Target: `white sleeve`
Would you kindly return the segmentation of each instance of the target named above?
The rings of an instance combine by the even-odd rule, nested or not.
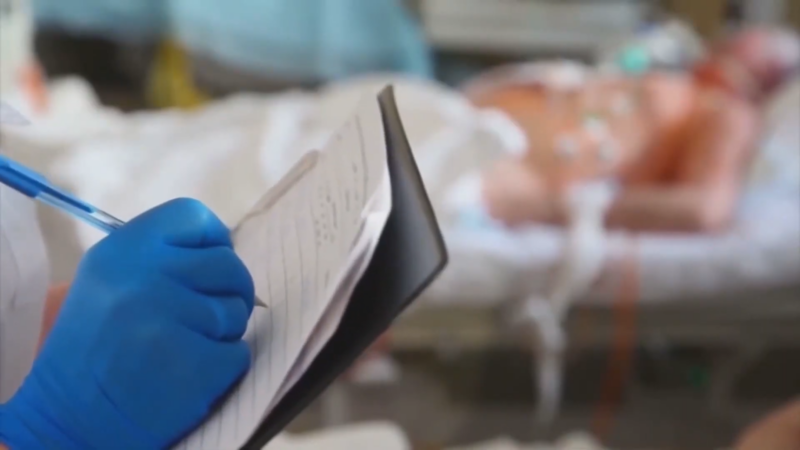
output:
[[[29,199],[5,187],[0,184],[0,403],[4,402],[16,391],[28,372],[35,357],[42,320],[42,316],[49,282],[49,264],[45,246],[37,220],[35,204]]]

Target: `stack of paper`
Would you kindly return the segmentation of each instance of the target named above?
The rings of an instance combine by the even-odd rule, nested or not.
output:
[[[251,370],[212,416],[198,429],[176,447],[183,450],[206,449],[235,449],[244,445],[262,421],[305,371],[336,330],[352,292],[371,259],[392,208],[392,196],[382,115],[377,101],[373,98],[364,102],[323,151],[309,153],[252,209],[234,230],[234,246],[253,276],[258,300],[245,336],[252,352]]]

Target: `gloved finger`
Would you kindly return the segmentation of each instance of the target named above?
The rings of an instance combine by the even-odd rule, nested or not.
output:
[[[194,304],[176,305],[181,311],[175,311],[183,316],[182,321],[189,328],[211,339],[219,341],[235,341],[241,339],[246,330],[250,313],[243,299],[236,297],[207,297],[200,299],[204,306],[199,308]]]
[[[230,247],[214,247],[206,249],[171,248],[166,251],[159,262],[160,270],[166,275],[180,284],[191,290],[211,296],[232,296],[241,298],[245,301],[248,312],[252,311],[254,299],[254,286],[252,278],[247,268],[242,261]]]
[[[219,246],[232,246],[229,230],[219,218],[207,207],[201,201],[185,198],[179,198],[165,203],[149,210],[131,220],[122,228],[125,232],[140,233],[160,238],[166,244],[178,247],[195,248],[201,248]]]
[[[218,341],[232,341],[241,339],[246,330],[251,311],[243,298],[232,296],[209,296],[190,291],[183,286],[166,282],[161,289],[164,298],[159,305],[165,315],[185,327],[210,339]]]

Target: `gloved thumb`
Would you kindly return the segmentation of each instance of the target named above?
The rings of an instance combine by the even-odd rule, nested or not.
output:
[[[230,231],[214,213],[200,201],[187,198],[179,198],[165,203],[149,210],[133,219],[122,228],[129,232],[145,234],[160,238],[168,245],[187,248],[199,248],[221,246],[231,247]]]

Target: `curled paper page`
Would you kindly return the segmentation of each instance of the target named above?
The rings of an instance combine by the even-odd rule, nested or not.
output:
[[[0,101],[0,125],[4,125],[23,126],[31,124],[25,117],[10,105],[4,101]]]
[[[333,136],[323,150],[307,154],[263,197],[235,228],[233,238],[236,251],[253,276],[258,306],[253,310],[244,339],[250,346],[252,359],[250,370],[206,422],[173,448],[180,450],[203,450],[236,449],[245,444],[281,399],[296,383],[337,329],[351,295],[371,259],[391,210],[391,192],[383,118],[377,100],[369,97],[355,112],[354,116]]]

